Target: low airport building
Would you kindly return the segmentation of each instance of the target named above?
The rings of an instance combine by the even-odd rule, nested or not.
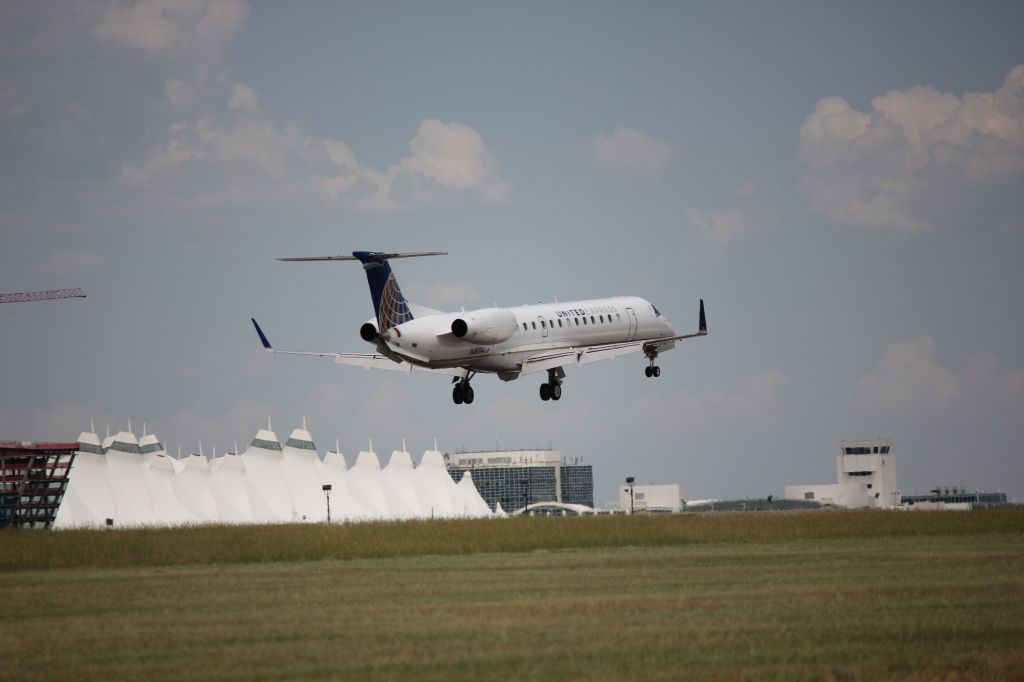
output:
[[[965,510],[978,508],[1009,506],[1006,494],[1001,492],[988,492],[978,489],[971,491],[964,488],[952,487],[935,487],[926,494],[911,494],[902,496],[902,504],[907,509],[938,510]]]
[[[447,453],[443,456],[449,473],[456,481],[469,472],[480,495],[491,509],[512,512],[538,502],[553,502],[593,508],[593,466],[583,464],[581,457],[566,461],[558,449],[537,450],[501,450]]]
[[[878,439],[841,441],[839,454],[836,458],[837,483],[785,485],[784,499],[814,501],[823,504],[851,508],[894,508],[900,505],[900,493],[896,485],[895,458],[891,451],[891,438],[876,438]]]
[[[627,513],[647,512],[652,513],[679,513],[685,505],[681,484],[664,484],[636,485],[628,483],[618,487],[618,508]]]

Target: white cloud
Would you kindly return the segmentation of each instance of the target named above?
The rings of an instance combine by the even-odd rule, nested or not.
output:
[[[591,158],[596,164],[608,168],[626,171],[658,171],[664,168],[673,150],[671,146],[634,129],[619,127],[608,135],[601,133],[594,138],[591,144]]]
[[[455,309],[459,306],[480,299],[479,295],[471,283],[461,281],[448,283],[431,283],[411,282],[407,287],[403,286],[408,299],[415,303],[447,311]]]
[[[870,113],[856,111],[841,97],[821,99],[800,129],[800,186],[809,212],[825,216],[836,224],[912,232],[920,232],[940,225],[1024,227],[1024,198],[1019,189],[1024,183],[1024,64],[1013,68],[996,92],[966,93],[962,98],[924,86],[892,91],[873,100]]]
[[[243,0],[139,0],[126,3],[108,3],[102,6],[102,12],[93,28],[93,33],[97,40],[154,54],[208,52],[221,49],[244,23],[248,13],[248,4]]]
[[[757,232],[762,225],[762,221],[752,214],[739,209],[705,213],[689,207],[686,212],[687,220],[697,228],[699,238],[708,243],[718,246],[725,246],[737,240]]]
[[[121,182],[132,188],[151,188],[162,196],[174,198],[182,207],[203,207],[252,202],[294,201],[366,211],[402,210],[419,205],[474,200],[487,203],[504,200],[511,186],[498,176],[494,154],[475,130],[459,123],[445,123],[435,119],[424,119],[410,145],[410,154],[382,172],[360,165],[351,150],[341,141],[314,137],[294,125],[274,123],[261,109],[257,93],[246,85],[234,84],[226,110],[218,116],[203,116],[194,121],[172,125],[163,143],[144,160],[121,167]]]
[[[402,159],[397,166],[389,171],[392,186],[397,179],[409,178],[416,184],[414,191],[421,198],[430,199],[430,195],[438,190],[468,192],[485,201],[502,201],[506,196],[511,186],[497,177],[495,157],[476,130],[458,123],[444,123],[436,119],[426,119],[420,125],[416,135],[410,142],[411,155]]]
[[[936,344],[932,337],[925,335],[913,340],[889,344],[879,359],[875,369],[859,379],[854,390],[854,399],[862,405],[871,406],[881,411],[892,410],[916,413],[929,413],[940,412],[948,407],[959,390],[959,380],[952,371],[937,364],[934,359]]]
[[[998,359],[990,353],[976,353],[970,356],[962,369],[958,371],[940,365],[934,358],[937,346],[932,336],[926,335],[908,341],[891,343],[885,349],[873,370],[860,378],[852,391],[852,397],[858,405],[883,413],[890,412],[905,416],[946,416],[954,412],[980,412],[1017,417],[1024,406],[1024,370],[999,371]]]
[[[97,269],[103,264],[99,254],[89,250],[81,249],[79,250],[62,250],[51,253],[44,259],[40,266],[40,270],[46,274],[75,273]]]
[[[667,432],[693,432],[705,429],[717,423],[732,425],[742,422],[771,422],[780,419],[784,412],[779,392],[783,383],[782,375],[773,369],[743,375],[727,385],[705,387],[701,390],[678,389],[667,396],[648,396],[641,399],[637,405],[641,421],[651,419]]]
[[[242,84],[235,83],[233,87],[231,96],[228,105],[230,109],[238,111],[244,111],[257,112],[259,109],[259,99],[257,93],[251,88]]]
[[[739,185],[734,193],[739,207],[718,211],[704,212],[692,207],[686,210],[687,220],[696,228],[698,237],[703,242],[717,248],[722,248],[739,240],[746,238],[770,228],[775,224],[773,212],[764,207],[757,184],[752,180],[746,180]]]

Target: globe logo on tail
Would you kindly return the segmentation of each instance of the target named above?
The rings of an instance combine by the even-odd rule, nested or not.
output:
[[[380,298],[378,317],[379,328],[382,333],[391,328],[412,320],[413,316],[399,288],[393,273],[389,273]]]

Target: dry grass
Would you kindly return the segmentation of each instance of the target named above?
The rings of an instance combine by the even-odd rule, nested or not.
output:
[[[413,523],[334,527],[197,528],[162,531],[0,534],[1,598],[6,646],[0,679],[180,679],[511,680],[828,679],[1020,679],[1024,662],[1024,514],[1020,509],[980,513],[825,513]]]
[[[894,513],[871,511],[718,514],[675,516],[670,515],[556,518],[530,517],[495,520],[438,520],[325,525],[299,524],[256,526],[197,526],[180,528],[49,531],[16,531],[0,533],[0,571],[55,568],[152,566],[399,557],[431,555],[459,555],[565,549],[672,546],[711,543],[762,543],[829,539],[899,537],[1024,532],[1024,507],[958,513]]]

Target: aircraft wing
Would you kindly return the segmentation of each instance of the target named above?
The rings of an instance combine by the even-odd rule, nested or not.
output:
[[[363,367],[369,369],[380,369],[405,373],[418,372],[429,372],[461,377],[467,376],[467,371],[461,368],[449,368],[433,369],[417,366],[407,362],[397,362],[383,355],[375,353],[348,353],[280,350],[273,348],[255,319],[250,318],[265,350],[278,354],[294,355],[333,358],[335,364]]]

